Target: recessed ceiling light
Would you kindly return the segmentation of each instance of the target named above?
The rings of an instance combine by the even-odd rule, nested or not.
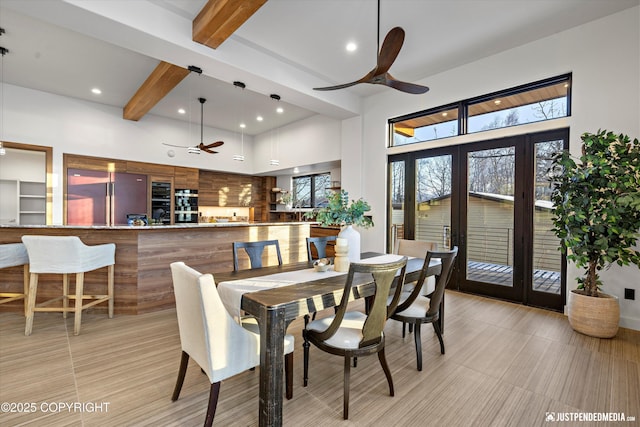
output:
[[[350,42],[346,44],[346,49],[348,52],[352,52],[356,50],[357,50],[357,44],[354,42]]]
[[[448,112],[443,112],[442,115],[444,117],[446,117],[448,114]]]
[[[179,108],[177,112],[180,114],[186,114],[186,110],[183,108]]]
[[[99,95],[103,92],[98,88],[94,88],[91,90],[93,94]]]
[[[279,107],[276,109],[277,113],[282,114],[284,111],[282,107]]]
[[[259,115],[259,116],[256,117],[256,120],[260,122],[264,121],[263,120],[263,117]]]
[[[495,105],[499,105],[501,104],[501,100],[495,100],[494,103]]]
[[[246,124],[244,123],[240,123],[239,127],[244,129],[245,127],[246,129]]]

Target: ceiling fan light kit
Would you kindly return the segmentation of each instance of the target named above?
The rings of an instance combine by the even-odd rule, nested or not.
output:
[[[381,48],[380,47],[380,0],[378,0],[377,41],[378,44],[376,66],[361,79],[348,83],[334,86],[315,88],[313,90],[325,91],[341,89],[356,85],[361,83],[378,84],[384,85],[406,93],[415,94],[423,94],[430,90],[428,87],[412,83],[405,82],[395,79],[388,71],[393,64],[401,49],[405,38],[405,31],[400,27],[395,27],[391,29],[385,38]]]

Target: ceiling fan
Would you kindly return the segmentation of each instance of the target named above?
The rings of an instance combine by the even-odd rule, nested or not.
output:
[[[193,146],[185,146],[163,143],[163,145],[182,148],[187,148],[190,154],[199,154],[203,151],[212,154],[218,153],[219,152],[211,149],[222,146],[225,143],[222,141],[218,141],[205,145],[203,142],[203,107],[206,99],[201,97],[197,99],[201,105],[201,141],[199,145]]]
[[[400,51],[404,41],[405,33],[401,27],[395,27],[388,32],[380,49],[380,0],[378,0],[378,20],[377,43],[378,51],[376,66],[367,74],[359,80],[344,84],[328,87],[314,88],[314,90],[326,91],[346,88],[361,83],[382,84],[407,93],[416,94],[426,93],[429,89],[428,87],[416,84],[400,81],[387,72],[392,65]]]

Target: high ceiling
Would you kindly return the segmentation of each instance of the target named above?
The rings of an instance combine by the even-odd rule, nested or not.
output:
[[[2,59],[2,78],[7,83],[123,108],[161,60],[183,67],[194,65],[203,69],[202,76],[192,72],[148,113],[200,124],[200,106],[196,98],[205,97],[204,122],[208,126],[235,131],[242,117],[247,123],[246,134],[256,135],[315,114],[344,119],[360,113],[362,98],[390,89],[382,86],[360,85],[338,91],[318,92],[311,88],[349,82],[360,78],[376,64],[376,0],[269,0],[216,50],[191,41],[191,23],[207,0],[0,0],[0,26],[7,32],[0,37],[0,45],[10,51]],[[406,33],[404,46],[390,71],[397,79],[429,85],[429,76],[637,5],[638,0],[381,0],[381,39],[394,26],[402,26]],[[349,40],[358,43],[356,52],[348,53],[344,47]],[[245,91],[233,86],[235,79],[246,83]],[[90,92],[95,86],[103,91],[98,97]],[[280,94],[281,102],[270,99],[270,94]],[[186,115],[176,114],[179,107],[186,108]],[[283,106],[284,114],[275,113],[276,106]],[[264,117],[262,122],[255,121],[258,114]]]

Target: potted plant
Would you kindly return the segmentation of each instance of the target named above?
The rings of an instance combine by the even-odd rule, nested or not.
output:
[[[627,135],[600,130],[596,134],[582,133],[582,154],[577,163],[567,150],[555,156],[552,163],[552,174],[554,185],[551,199],[554,205],[553,230],[561,242],[561,251],[581,269],[587,268],[585,276],[577,279],[579,286],[570,292],[568,307],[569,321],[574,330],[588,335],[605,338],[613,337],[617,332],[619,320],[619,307],[617,297],[600,292],[601,281],[598,272],[614,263],[619,265],[640,264],[640,252],[633,248],[639,238],[640,222],[640,146],[635,138],[632,143]]]
[[[348,192],[344,190],[334,192],[328,196],[328,201],[327,206],[305,213],[305,218],[315,220],[323,226],[340,226],[341,230],[338,237],[347,239],[348,245],[348,257],[350,261],[360,261],[360,235],[358,231],[352,228],[354,225],[359,227],[368,228],[374,225],[372,218],[364,214],[372,209],[370,205],[361,198],[357,200],[349,200]]]
[[[284,191],[279,201],[279,203],[283,204],[285,205],[285,209],[289,211],[292,209],[292,195],[290,192]]]

